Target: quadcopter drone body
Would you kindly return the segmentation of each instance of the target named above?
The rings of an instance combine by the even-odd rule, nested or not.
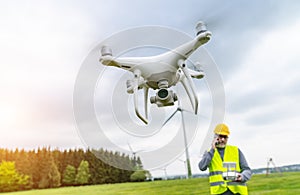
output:
[[[197,35],[194,39],[172,50],[159,55],[147,57],[113,57],[111,49],[107,46],[103,46],[101,50],[101,57],[99,61],[104,65],[109,66],[113,66],[127,70],[133,73],[134,75],[133,79],[127,81],[127,92],[134,95],[134,105],[136,114],[146,125],[148,122],[148,92],[150,88],[157,90],[156,96],[150,97],[150,102],[155,104],[159,107],[168,106],[172,106],[177,99],[177,95],[169,88],[176,85],[179,81],[183,85],[188,95],[195,114],[197,114],[198,106],[198,99],[192,78],[202,79],[204,75],[203,71],[193,70],[188,68],[185,63],[189,56],[198,48],[209,41],[211,36],[211,32],[207,31],[204,22],[199,22],[196,27]],[[143,117],[138,108],[138,89],[144,89],[144,109],[145,113]]]

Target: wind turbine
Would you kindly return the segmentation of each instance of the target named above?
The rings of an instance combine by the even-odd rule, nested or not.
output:
[[[269,158],[267,164],[266,175],[268,176],[271,172],[270,168],[270,164],[272,164],[275,170],[279,173],[281,173],[280,169],[277,167],[276,166],[273,159],[271,158]]]
[[[186,162],[186,160],[177,159],[182,162],[183,162],[185,168],[187,169]],[[186,179],[188,179],[188,175],[186,175]]]
[[[177,108],[163,124],[163,126],[174,117],[177,112],[179,112],[181,113],[181,117],[183,130],[184,143],[185,149],[186,159],[187,175],[188,178],[191,178],[192,176],[190,161],[189,153],[188,149],[187,138],[185,126],[184,115],[183,116],[183,111],[190,112],[190,111],[184,109],[180,106],[180,102],[178,99],[178,106]]]
[[[163,168],[159,168],[164,171],[165,178],[163,179],[168,180],[167,170],[166,170],[168,165],[164,166]]]
[[[129,148],[129,149],[132,154],[134,160],[135,166],[137,166],[137,161],[136,154],[137,154],[144,151],[145,150],[140,150],[134,151],[128,141],[127,144]],[[134,167],[140,169],[141,167]],[[140,166],[139,164],[138,166]]]

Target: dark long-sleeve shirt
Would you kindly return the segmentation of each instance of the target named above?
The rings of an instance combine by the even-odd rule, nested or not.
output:
[[[239,156],[239,160],[241,171],[242,178],[242,182],[246,182],[247,181],[251,178],[252,173],[250,168],[242,152],[238,148]],[[208,167],[213,157],[215,150],[213,149],[209,149],[211,150],[207,151],[204,153],[202,158],[198,165],[200,170],[203,171],[205,171]],[[224,153],[224,148],[217,148],[218,151],[223,161]]]

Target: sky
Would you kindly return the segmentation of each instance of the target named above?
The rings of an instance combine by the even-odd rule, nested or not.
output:
[[[23,1],[10,1],[0,0],[0,51],[1,55],[0,68],[0,84],[1,88],[0,103],[0,147],[33,149],[38,147],[49,146],[62,149],[87,147],[102,141],[95,136],[93,141],[85,139],[85,133],[80,128],[74,116],[74,90],[80,72],[89,63],[88,59],[104,40],[127,29],[150,26],[158,26],[162,29],[169,28],[191,37],[195,37],[195,24],[200,20],[207,22],[207,27],[212,33],[212,39],[204,47],[215,63],[222,80],[225,95],[224,120],[231,130],[229,144],[236,145],[242,150],[251,168],[260,168],[266,166],[268,158],[272,157],[277,166],[300,163],[299,157],[295,154],[300,148],[298,142],[300,138],[299,131],[299,76],[300,23],[299,2],[290,0],[286,1],[273,0],[265,1],[238,1],[222,2],[218,0],[208,1],[191,0],[183,1],[137,1],[133,0],[89,1],[39,1],[35,0]],[[111,106],[116,107],[123,103],[117,97],[128,95],[117,84],[129,77],[124,71],[105,69],[99,63],[99,71],[94,75],[104,72],[97,80],[95,96],[98,101],[92,102],[96,108],[97,116],[101,119],[103,132],[109,140],[130,154],[130,147],[139,152],[146,169],[157,167],[151,171],[153,175],[185,174],[186,170],[184,164],[185,157],[176,135],[181,131],[180,127],[174,131],[168,130],[181,125],[179,116],[171,122],[170,127],[147,139],[131,135],[131,139],[124,139],[123,135],[114,130],[109,131],[116,122],[107,111],[111,109],[104,101],[115,102]],[[211,93],[215,89],[209,89],[208,80],[200,80],[196,82],[201,105],[200,114],[206,115],[197,117],[187,114],[186,120],[189,125],[195,125],[189,138],[189,151],[193,173],[201,173],[196,166],[201,158],[205,134],[208,130],[209,115],[212,111]],[[164,146],[177,143],[180,152],[159,166],[153,162],[160,163],[158,159],[165,155]],[[175,108],[165,108],[162,115],[153,107],[153,121],[162,122],[161,116],[166,118]],[[128,100],[128,110],[132,114],[131,97],[127,96]],[[142,154],[144,150],[152,151],[151,155]],[[110,96],[103,96],[103,91],[108,91]],[[145,56],[152,52],[142,50]],[[129,45],[134,38],[127,39]]]

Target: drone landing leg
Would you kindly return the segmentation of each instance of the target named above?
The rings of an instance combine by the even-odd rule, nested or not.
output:
[[[189,88],[188,87],[188,83],[186,79],[187,78],[183,78],[181,81],[182,84],[186,92],[187,93],[192,106],[193,110],[195,110],[195,106],[194,101],[192,98],[192,95]]]
[[[146,114],[146,119],[141,115],[138,109],[138,88],[140,76],[139,72],[135,72],[134,85],[134,91],[133,89],[134,95],[134,102],[135,112],[138,117],[139,118],[146,124],[148,124],[147,116]]]
[[[191,78],[191,76],[183,61],[178,61],[179,65],[181,68],[183,72],[185,77],[181,80],[181,81],[189,97],[191,103],[195,113],[196,115],[198,111],[198,100],[195,88],[195,86]],[[187,85],[189,84],[190,88],[192,92],[192,95]]]
[[[147,120],[148,118],[148,103],[147,105],[148,98],[148,94],[149,88],[147,87],[142,88],[144,89],[144,104],[145,116]]]

